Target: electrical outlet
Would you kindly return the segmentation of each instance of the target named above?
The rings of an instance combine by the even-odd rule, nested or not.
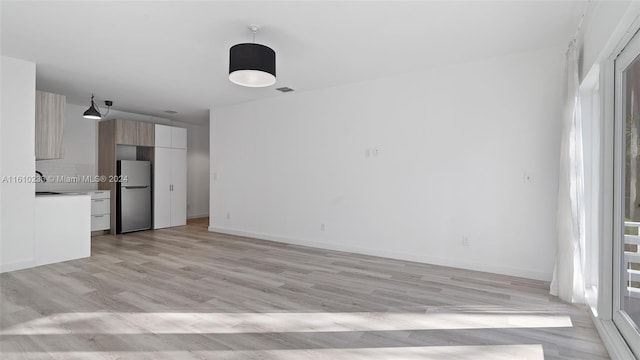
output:
[[[320,225],[320,230],[321,232],[325,232],[325,225],[326,224],[322,223]]]

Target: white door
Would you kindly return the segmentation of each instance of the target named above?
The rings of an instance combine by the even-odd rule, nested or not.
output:
[[[154,185],[153,189],[154,195],[153,197],[154,201],[154,229],[164,228],[171,226],[171,183],[172,173],[171,169],[172,153],[172,149],[167,148],[155,147],[154,172]]]
[[[614,212],[614,239],[613,320],[633,352],[640,357],[640,190],[640,35],[637,34],[615,60],[615,113]]]
[[[178,226],[187,224],[186,223],[187,191],[187,161],[186,150],[182,149],[171,149],[171,171],[172,175],[171,208],[171,226]]]

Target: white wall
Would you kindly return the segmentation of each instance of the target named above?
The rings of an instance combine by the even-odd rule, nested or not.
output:
[[[564,49],[554,48],[327,89],[287,94],[274,98],[211,110],[211,230],[321,247],[548,280],[551,276],[555,253],[555,215],[560,127],[560,104]],[[523,181],[526,173],[533,179],[530,183]],[[463,237],[468,239],[469,246],[463,246]]]
[[[187,128],[187,185],[188,189],[187,198],[187,218],[193,218],[204,217],[209,216],[209,167],[210,163],[209,154],[209,126],[181,123],[180,126]]]
[[[62,159],[48,160],[40,160],[36,162],[36,168],[46,176],[55,176],[81,177],[85,175],[97,175],[97,167],[98,121],[86,119],[81,116],[89,105],[76,105],[67,103],[64,143],[66,156]],[[187,176],[188,180],[187,189],[188,217],[208,216],[209,180],[209,130],[207,125],[191,124],[172,121],[168,119],[121,111],[111,110],[106,119],[117,118],[149,122],[182,127],[187,128],[188,140],[187,152],[188,156]],[[97,188],[97,183],[75,183],[51,182],[37,184],[38,191],[75,190],[88,190]]]
[[[88,106],[80,106],[67,103],[64,134],[64,159],[40,160],[36,161],[36,169],[40,171],[47,177],[56,177],[61,176],[74,177],[93,176],[97,174],[97,121],[83,118],[82,115]],[[51,179],[45,183],[40,183],[36,185],[38,191],[75,190],[90,190],[97,189],[97,183],[74,183],[58,181],[52,181]]]
[[[2,216],[0,220],[0,272],[15,270],[32,266],[34,261],[34,234],[33,230],[35,195],[35,186],[33,182],[16,183],[4,177],[34,178],[35,164],[35,64],[28,62],[2,56],[0,61],[1,71],[0,150],[1,157],[0,166],[0,187],[2,199],[0,205]]]

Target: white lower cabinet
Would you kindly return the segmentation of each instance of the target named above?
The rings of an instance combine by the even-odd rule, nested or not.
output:
[[[153,190],[154,206],[154,229],[176,226],[186,225],[186,193],[187,181],[186,170],[187,162],[186,149],[181,149],[160,147],[156,147],[154,157],[154,185]]]
[[[89,214],[90,208],[90,196],[82,194],[35,196],[34,225],[34,236],[33,240],[35,264],[37,266],[87,257],[91,256],[91,238]]]
[[[94,191],[90,191],[91,199],[91,231],[109,230],[111,226],[110,225],[110,190],[98,190]]]

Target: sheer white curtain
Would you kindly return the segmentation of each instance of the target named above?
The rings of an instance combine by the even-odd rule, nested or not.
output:
[[[582,144],[582,129],[580,111],[578,61],[577,51],[574,40],[569,46],[566,56],[564,111],[562,121],[563,126],[561,144],[559,180],[556,226],[557,242],[556,260],[551,287],[551,294],[558,296],[563,300],[572,303],[584,303],[585,299],[584,274],[582,259],[585,246],[584,178]]]

